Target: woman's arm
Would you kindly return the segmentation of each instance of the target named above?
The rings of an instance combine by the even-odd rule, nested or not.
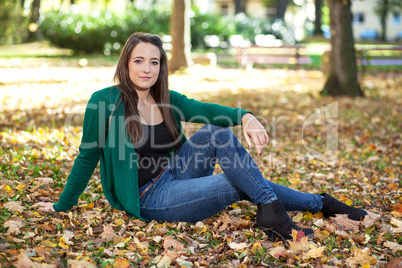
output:
[[[243,127],[243,133],[247,144],[250,150],[252,145],[251,140],[255,144],[258,153],[261,155],[264,148],[269,142],[269,137],[265,129],[259,121],[253,116],[251,112],[243,110],[239,108],[234,108],[212,103],[206,103],[191,99],[186,96],[174,91],[170,91],[172,108],[174,112],[179,115],[180,121],[199,123],[212,124],[227,127],[227,126],[242,125]]]
[[[238,125],[242,124],[242,117],[247,113],[251,113],[248,111],[246,111],[239,108],[234,108],[221,105],[213,103],[207,103],[198,101],[194,99],[191,99],[184,95],[174,91],[170,91],[170,95],[172,108],[174,112],[179,118],[180,121],[196,123],[211,124],[225,127]]]
[[[101,147],[106,137],[107,113],[107,106],[103,97],[105,95],[103,91],[98,91],[93,94],[88,102],[85,112],[83,127],[83,134],[79,150],[80,150],[79,154],[75,160],[73,167],[68,177],[66,185],[57,203],[40,202],[34,205],[34,207],[39,206],[39,209],[45,211],[66,211],[78,203],[79,197],[85,189],[99,161],[101,151]]]

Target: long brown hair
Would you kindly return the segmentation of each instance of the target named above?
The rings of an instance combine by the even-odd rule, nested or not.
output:
[[[113,80],[117,84],[117,88],[121,91],[121,99],[124,107],[127,133],[131,139],[132,143],[136,143],[140,141],[143,135],[140,120],[129,120],[135,117],[139,118],[139,111],[137,107],[138,103],[138,95],[135,89],[134,85],[129,76],[129,70],[128,66],[133,50],[139,42],[149,43],[157,47],[160,52],[160,70],[158,78],[155,84],[151,87],[150,92],[151,95],[154,99],[161,113],[167,129],[172,139],[176,143],[173,145],[177,148],[180,146],[179,141],[179,130],[170,105],[168,82],[168,62],[166,54],[163,48],[163,43],[159,36],[145,33],[134,33],[128,38],[122,51],[118,62]]]

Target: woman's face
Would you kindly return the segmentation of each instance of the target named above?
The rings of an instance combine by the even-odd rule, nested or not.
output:
[[[150,89],[156,82],[158,78],[160,70],[160,52],[158,47],[148,43],[141,42],[136,45],[131,54],[131,57],[128,65],[129,71],[129,75],[130,79],[134,84],[136,90],[144,91]]]

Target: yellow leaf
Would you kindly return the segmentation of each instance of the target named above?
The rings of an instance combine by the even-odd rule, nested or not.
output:
[[[301,181],[299,178],[290,178],[289,180],[291,184],[296,185],[302,182]]]
[[[370,264],[365,264],[361,267],[364,268],[370,268]]]
[[[299,212],[292,218],[293,222],[297,223],[301,221],[303,218],[303,212]]]
[[[118,257],[119,258],[115,258],[114,262],[114,266],[112,267],[117,268],[127,268],[131,265],[130,264],[126,259]]]
[[[253,253],[253,254],[257,254],[257,252],[259,252],[262,248],[261,244],[259,242],[255,242],[253,245],[251,250],[249,251]]]
[[[204,226],[200,229],[202,230],[198,233],[200,234],[205,233],[207,229],[206,226]]]
[[[36,262],[40,262],[44,260],[44,257],[31,257],[32,260]]]
[[[304,220],[305,220],[309,221],[313,219],[313,214],[309,212],[305,212],[304,217],[303,216]]]
[[[45,240],[46,241],[42,241],[41,244],[41,245],[45,247],[49,247],[53,248],[57,246],[58,245],[49,241]]]
[[[354,203],[353,202],[351,199],[348,199],[345,203],[350,206]]]
[[[64,237],[60,237],[60,240],[58,244],[62,249],[68,249],[68,245],[66,245],[66,241],[65,241]]]
[[[4,191],[9,195],[7,196],[12,197],[16,194],[15,193],[11,188],[9,185],[7,185],[3,187],[3,191]]]
[[[124,222],[124,220],[122,219],[116,219],[115,222],[115,224],[119,226],[123,224]]]
[[[22,191],[23,189],[26,185],[24,184],[20,184],[15,187],[18,191]]]
[[[41,216],[37,211],[33,211],[35,212],[33,213],[35,217],[41,217]]]

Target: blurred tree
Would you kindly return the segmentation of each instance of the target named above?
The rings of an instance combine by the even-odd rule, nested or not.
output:
[[[29,34],[28,39],[29,41],[33,41],[38,39],[38,27],[37,22],[39,21],[40,13],[40,6],[41,0],[33,0],[31,8],[31,16],[29,22]]]
[[[26,16],[24,15],[23,0],[0,0],[0,44],[15,44],[24,42],[26,40],[27,36],[28,21]]]
[[[235,14],[243,13],[246,14],[246,10],[247,0],[233,0],[235,8]]]
[[[282,21],[284,21],[284,18],[285,14],[288,4],[288,0],[277,0],[276,3],[276,14],[274,18],[274,19],[278,19]]]
[[[315,0],[315,19],[314,24],[315,26],[314,31],[314,35],[319,35],[320,37],[323,33],[322,29],[321,28],[322,22],[321,17],[322,19],[322,8],[323,0]]]
[[[360,88],[357,78],[357,70],[354,40],[352,28],[351,0],[327,0],[330,13],[330,19],[331,37],[330,42],[332,48],[330,54],[330,72],[329,77],[321,93],[333,96],[340,95],[363,96],[363,92]]]
[[[190,0],[173,0],[173,9],[170,20],[170,34],[172,37],[172,46],[171,55],[172,57],[169,64],[169,70],[174,71],[178,70],[183,67],[187,67],[193,64],[191,56],[191,43],[190,20],[189,13],[191,4]]]
[[[374,9],[374,12],[380,17],[381,29],[381,40],[386,42],[387,38],[386,34],[387,24],[387,18],[389,14],[397,13],[401,13],[402,11],[402,1],[400,0],[378,0]]]

